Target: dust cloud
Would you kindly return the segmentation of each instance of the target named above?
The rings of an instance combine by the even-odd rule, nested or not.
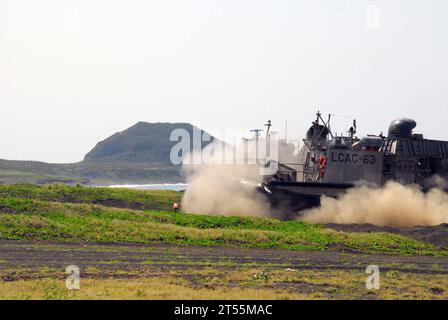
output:
[[[408,227],[419,226],[433,226],[448,222],[448,194],[444,191],[438,188],[434,188],[426,193],[422,192],[418,186],[407,186],[394,182],[389,182],[383,188],[360,187],[349,190],[347,193],[338,199],[323,197],[321,203],[321,207],[305,211],[300,220],[321,223],[354,224],[362,224],[366,223],[381,226]]]
[[[246,144],[235,147],[211,145],[206,149],[216,148],[213,156],[213,160],[225,158],[229,159],[229,153],[231,159],[225,164],[219,164],[182,165],[188,186],[181,201],[182,210],[187,212],[216,215],[275,216],[276,210],[271,208],[265,196],[257,190],[264,176],[260,172],[260,163],[255,162],[255,141],[250,141]],[[278,144],[278,156],[280,161],[293,160],[295,150],[294,145],[287,144],[280,140]],[[260,138],[259,147],[266,144],[265,139]],[[203,154],[213,153],[209,150],[205,150]]]
[[[220,215],[269,216],[271,211],[267,202],[263,195],[255,190],[261,178],[258,173],[258,167],[252,167],[248,165],[201,165],[189,170],[187,181],[188,187],[183,196],[181,205],[184,211],[205,214]]]

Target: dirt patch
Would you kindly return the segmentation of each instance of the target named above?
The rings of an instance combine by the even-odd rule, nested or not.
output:
[[[15,212],[17,211],[12,208],[7,206],[0,206],[0,213],[13,214],[17,213]]]
[[[73,264],[78,266],[87,272],[88,268],[94,268],[95,272],[89,271],[91,275],[111,277],[120,276],[119,269],[127,273],[140,274],[148,271],[192,268],[197,269],[209,267],[218,268],[222,270],[240,268],[244,269],[258,267],[269,269],[325,270],[365,270],[366,266],[373,264],[378,265],[385,271],[392,270],[407,272],[434,274],[446,273],[448,269],[448,257],[418,256],[406,256],[375,254],[370,255],[353,253],[347,254],[334,251],[308,251],[265,249],[250,249],[164,245],[91,244],[81,244],[75,243],[67,244],[43,242],[36,242],[0,240],[0,271],[8,272],[26,269],[55,268],[61,270],[67,266]],[[13,276],[9,273],[8,278],[16,278],[18,273]]]
[[[339,231],[348,232],[382,232],[398,234],[421,241],[433,244],[439,246],[448,246],[448,224],[443,224],[436,226],[426,226],[406,228],[398,227],[379,226],[368,224],[324,224],[327,228]]]

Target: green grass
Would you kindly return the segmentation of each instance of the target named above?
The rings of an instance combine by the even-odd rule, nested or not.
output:
[[[99,188],[85,187],[79,185],[75,187],[62,184],[55,184],[46,186],[42,186],[25,184],[7,185],[0,186],[0,197],[6,198],[11,197],[29,199],[36,199],[48,201],[63,202],[82,203],[101,204],[121,207],[134,208],[142,210],[170,210],[173,202],[180,202],[182,193],[174,191],[143,191],[121,188]]]
[[[100,242],[161,243],[185,245],[220,246],[267,248],[328,250],[333,248],[382,253],[448,255],[447,250],[401,236],[387,233],[358,233],[338,232],[324,228],[323,226],[299,221],[281,221],[267,218],[211,216],[168,212],[172,202],[180,200],[180,193],[170,191],[140,191],[124,189],[73,187],[58,185],[43,187],[24,185],[0,186],[0,239],[37,240],[49,240],[69,242]],[[133,207],[154,208],[159,210],[135,210],[110,207],[94,204],[113,200],[121,205]],[[68,200],[73,203],[60,202]]]
[[[0,182],[3,184],[10,184],[14,183],[18,184],[25,183],[41,184],[54,182],[69,183],[74,184],[79,183],[83,183],[87,180],[80,177],[75,177],[60,175],[42,174],[31,172],[11,170],[6,170],[0,169]]]

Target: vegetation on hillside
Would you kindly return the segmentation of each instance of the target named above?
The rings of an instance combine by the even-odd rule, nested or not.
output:
[[[202,134],[210,135],[208,133],[188,123],[152,123],[140,122],[121,132],[117,133],[98,143],[85,157],[84,161],[91,162],[117,162],[156,164],[167,164],[171,165],[170,154],[172,147],[178,143],[176,135],[174,140],[171,139],[171,134],[176,130],[180,129],[188,133],[191,138],[190,147],[194,147],[192,143],[195,129]],[[200,140],[201,146],[204,147],[211,141],[204,141]]]
[[[51,164],[33,161],[22,161],[0,160],[0,184],[18,184],[23,183],[44,185],[56,183],[64,183],[74,185],[78,184],[91,185],[102,185],[134,183],[160,183],[179,182],[184,180],[180,167],[167,164],[130,163],[116,162],[83,162],[71,164]]]

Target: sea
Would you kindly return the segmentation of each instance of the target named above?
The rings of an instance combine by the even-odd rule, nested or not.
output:
[[[114,188],[126,188],[144,190],[166,190],[183,191],[187,189],[188,184],[182,183],[159,183],[155,184],[131,184],[115,185],[111,185],[107,187]]]

